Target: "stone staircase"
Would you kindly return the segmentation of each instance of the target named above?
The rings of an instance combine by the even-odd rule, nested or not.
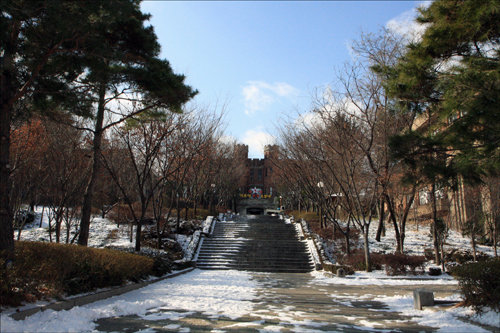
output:
[[[314,266],[307,247],[307,243],[299,239],[294,225],[286,223],[277,217],[269,216],[251,216],[240,221],[230,222],[217,222],[211,235],[203,240],[197,259],[196,267],[203,269],[228,269],[267,272],[277,272],[300,273],[313,271]]]

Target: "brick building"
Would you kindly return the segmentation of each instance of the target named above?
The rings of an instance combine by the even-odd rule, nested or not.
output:
[[[278,146],[274,145],[266,145],[264,148],[264,159],[252,159],[248,158],[248,145],[240,144],[237,148],[239,157],[245,165],[245,175],[240,186],[240,198],[267,199],[273,199],[276,193],[273,182],[273,172],[272,159],[277,157],[277,152]]]

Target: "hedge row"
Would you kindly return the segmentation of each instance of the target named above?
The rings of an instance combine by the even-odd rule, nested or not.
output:
[[[387,275],[391,276],[413,274],[411,275],[423,274],[425,269],[426,261],[425,256],[412,256],[404,254],[380,254],[372,253],[370,256],[372,268],[374,270],[381,270],[385,268]],[[361,271],[366,269],[365,258],[364,253],[359,252],[345,257],[340,261],[340,264],[350,266],[356,270]]]
[[[146,257],[108,249],[98,249],[73,245],[39,242],[17,242],[13,264],[6,269],[4,263],[0,263],[1,305],[15,306],[24,301],[33,301],[45,296],[52,297],[63,294],[70,295],[87,292],[100,288],[121,285],[128,281],[137,282],[153,274],[154,260]]]

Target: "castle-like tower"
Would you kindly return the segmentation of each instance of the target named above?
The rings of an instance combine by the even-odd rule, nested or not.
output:
[[[270,199],[274,198],[275,190],[272,178],[273,170],[272,160],[277,157],[278,151],[278,145],[266,145],[264,148],[264,159],[252,159],[248,158],[248,146],[240,143],[237,147],[237,155],[245,165],[246,174],[240,187],[241,195],[243,198],[266,199]]]

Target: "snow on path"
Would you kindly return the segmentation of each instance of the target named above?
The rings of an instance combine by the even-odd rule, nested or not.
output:
[[[483,314],[477,314],[469,307],[459,307],[446,310],[440,310],[428,308],[423,310],[418,310],[414,309],[414,301],[412,295],[399,295],[395,296],[377,296],[376,300],[386,304],[392,312],[397,312],[402,315],[409,317],[413,321],[421,325],[435,327],[439,328],[437,332],[472,332],[476,333],[485,332],[490,332],[475,325],[466,323],[458,318],[463,318],[485,325],[500,328],[500,315],[491,309],[485,308]],[[318,285],[342,285],[365,286],[376,285],[380,286],[385,285],[389,286],[394,285],[399,285],[403,286],[412,285],[458,285],[457,281],[446,276],[439,278],[434,277],[424,280],[414,279],[410,280],[386,278],[382,279],[375,274],[370,277],[370,274],[356,273],[354,278],[347,278],[329,277],[325,276],[323,272],[314,272],[310,274],[314,277],[311,283]],[[441,300],[449,300],[458,301],[462,299],[459,293]],[[357,295],[349,296],[344,295],[341,297],[350,300],[357,300],[361,297]],[[370,298],[371,295],[366,295],[360,298]]]
[[[280,323],[294,324],[296,329],[321,331],[321,324],[311,321],[306,313],[297,315],[305,318],[299,322],[293,321],[289,307],[280,307],[277,302],[275,309],[276,314],[270,317],[263,313],[256,313],[254,308],[259,289],[266,288],[266,284],[257,282],[250,273],[239,271],[213,271],[195,270],[184,275],[162,281],[126,294],[66,311],[55,311],[49,310],[38,313],[21,321],[15,321],[2,312],[1,317],[1,332],[70,332],[95,331],[98,325],[93,322],[98,319],[136,314],[144,320],[155,321],[164,319],[179,320],[196,312],[200,312],[209,318],[219,318],[223,316],[234,319],[249,315],[255,316],[257,321],[237,324],[242,326],[263,325],[258,319],[279,319]],[[473,314],[468,308],[460,308],[443,311],[435,311],[428,309],[421,311],[413,309],[413,298],[408,295],[387,296],[363,295],[339,295],[329,292],[325,289],[319,289],[331,297],[334,302],[351,302],[370,298],[385,303],[390,308],[386,311],[397,312],[422,325],[439,328],[437,332],[489,332],[477,326],[465,323],[458,318]],[[312,273],[309,282],[317,288],[334,288],[341,284],[338,278],[328,278],[318,273]],[[377,284],[376,279],[352,279],[349,283],[368,286]],[[500,326],[497,316],[483,319],[483,323]],[[362,330],[370,330],[370,326],[360,322],[351,327]],[[454,284],[454,281],[428,281],[431,283]],[[265,328],[280,331],[283,327],[279,326]],[[389,284],[393,284],[395,280],[384,280]],[[175,329],[173,324],[168,328]],[[342,279],[345,283],[350,279]],[[413,281],[404,281],[408,284]],[[280,295],[275,295],[279,299]]]
[[[188,310],[202,313],[209,316],[217,317],[223,315],[230,318],[237,318],[251,312],[253,304],[249,301],[255,297],[256,282],[251,281],[249,273],[238,271],[206,271],[196,270],[187,274],[150,285],[129,293],[66,311],[57,311],[49,310],[40,312],[21,321],[16,321],[1,313],[1,332],[72,332],[93,331],[97,324],[93,323],[95,319],[135,314],[145,317],[148,309],[160,307],[170,309]]]
[[[323,271],[316,271],[311,273],[315,278],[314,283],[326,285],[326,284],[349,285],[397,285],[401,286],[414,285],[458,285],[458,281],[446,274],[439,277],[431,277],[427,275],[420,275],[401,278],[401,276],[390,277],[379,271],[368,273],[362,272],[358,272],[345,278],[333,277],[326,277]]]

